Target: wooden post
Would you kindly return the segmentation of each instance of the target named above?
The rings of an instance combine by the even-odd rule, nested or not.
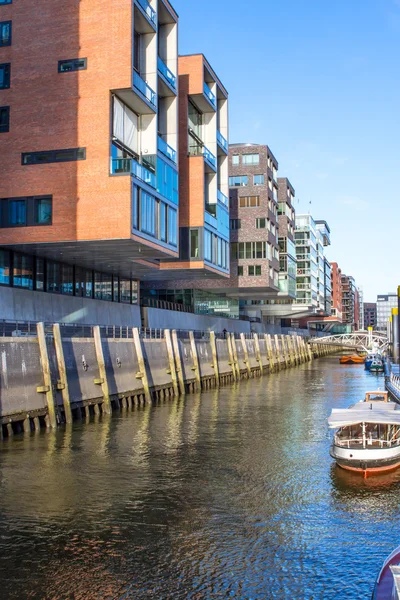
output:
[[[142,381],[144,392],[145,397],[148,402],[151,402],[151,395],[150,393],[148,377],[146,365],[144,358],[143,350],[142,346],[142,342],[138,328],[133,328],[132,330],[134,343],[138,360],[139,372],[136,377],[141,379]]]
[[[274,358],[273,354],[272,345],[271,335],[269,334],[265,334],[265,339],[267,350],[269,362],[269,372],[271,373],[273,372],[275,367],[274,362]]]
[[[175,396],[179,396],[179,391],[175,366],[175,362],[172,342],[170,329],[164,329],[164,333],[167,349],[168,356],[171,375],[173,386]]]
[[[66,368],[61,336],[60,325],[57,323],[53,325],[53,333],[58,367],[60,378],[59,386],[61,391],[64,409],[64,414],[66,423],[73,423],[69,392]]]
[[[231,333],[231,339],[232,349],[234,360],[237,375],[237,379],[240,380],[241,375],[237,354],[236,342],[235,338],[234,333]]]
[[[279,339],[277,334],[274,335],[275,345],[275,350],[277,365],[277,369],[280,370],[281,368],[281,357],[280,350]]]
[[[289,360],[289,355],[288,350],[286,344],[285,336],[283,335],[281,335],[281,339],[282,353],[285,364],[285,367],[288,368],[289,366],[290,361]]]
[[[244,333],[240,333],[240,337],[242,346],[243,347],[244,355],[245,356],[244,360],[247,370],[249,377],[251,376],[251,368],[249,360],[248,351],[247,347],[246,340]]]
[[[194,371],[196,380],[195,389],[197,391],[201,391],[201,378],[200,374],[198,357],[196,344],[194,336],[193,331],[189,331],[189,336],[190,342],[193,361],[192,371]]]
[[[48,423],[50,427],[56,427],[57,423],[56,419],[55,404],[52,386],[50,366],[43,322],[39,322],[37,325],[37,331],[42,369],[44,383],[44,387],[39,390],[41,393],[45,393],[46,397],[48,412]]]
[[[185,385],[184,381],[182,364],[179,346],[179,343],[176,330],[172,330],[172,340],[174,352],[175,361],[176,369],[180,391],[183,396],[185,393]]]
[[[229,358],[229,362],[232,369],[232,371],[234,382],[238,379],[237,377],[235,361],[233,352],[231,336],[228,332],[226,335],[226,339],[228,348]]]
[[[112,410],[109,392],[107,377],[104,358],[103,348],[101,339],[100,326],[93,326],[93,332],[95,347],[96,357],[98,365],[101,389],[102,389],[103,399],[102,408],[104,413],[111,414]]]
[[[256,359],[259,365],[261,373],[261,376],[263,376],[263,366],[261,354],[260,349],[258,334],[256,333],[253,334],[256,353]]]
[[[210,343],[212,352],[213,362],[213,366],[215,375],[216,385],[217,389],[219,386],[219,369],[218,365],[217,348],[216,342],[215,333],[214,331],[210,331]]]
[[[297,342],[297,337],[293,335],[290,337],[293,355],[293,360],[295,365],[301,364],[300,363],[300,353],[299,348]]]
[[[296,364],[296,356],[292,338],[289,334],[286,339],[289,355],[289,362],[290,366],[295,366]]]

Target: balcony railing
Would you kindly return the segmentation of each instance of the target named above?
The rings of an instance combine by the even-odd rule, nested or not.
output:
[[[176,77],[163,61],[159,56],[158,58],[158,70],[164,77],[175,90],[176,90]]]
[[[114,158],[111,162],[111,170],[112,174],[131,174],[152,187],[156,189],[156,176],[142,165],[141,165],[135,160],[131,158]]]
[[[156,12],[155,11],[151,6],[147,0],[136,0],[146,14],[150,21],[156,26],[157,24]]]
[[[205,81],[204,83],[204,88],[203,86],[204,93],[207,98],[214,107],[216,108],[217,104],[216,103],[216,97],[209,87]]]
[[[228,152],[228,143],[224,136],[217,130],[217,141],[221,148],[226,152]]]
[[[217,190],[217,197],[218,201],[228,207],[229,205],[229,201],[228,197],[219,190]]]
[[[177,162],[177,154],[175,150],[169,145],[160,137],[158,137],[158,150],[162,153],[173,162],[176,164]]]
[[[217,228],[218,224],[217,218],[210,213],[206,210],[204,214],[204,216],[205,222],[214,228]]]
[[[212,167],[216,169],[216,157],[210,151],[206,146],[203,146],[203,154],[206,161],[211,164]]]
[[[157,99],[156,101],[157,96],[155,92],[150,87],[134,69],[133,74],[133,84],[135,88],[139,90],[154,107],[156,107]]]
[[[189,156],[199,156],[203,155],[205,160],[216,170],[216,157],[210,152],[206,146],[200,144],[193,140],[189,146]]]

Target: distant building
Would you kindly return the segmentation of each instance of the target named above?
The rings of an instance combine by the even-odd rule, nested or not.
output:
[[[332,262],[331,265],[331,277],[332,299],[332,316],[335,316],[338,322],[338,323],[342,323],[343,310],[342,307],[342,275],[341,270],[336,262]]]
[[[365,301],[364,306],[364,329],[367,330],[369,326],[370,328],[371,326],[374,330],[376,328],[377,322],[377,303],[366,303]]]
[[[357,330],[359,327],[359,296],[354,277],[342,274],[341,280],[342,282],[342,308],[343,312],[342,319],[342,323],[350,326],[352,330]]]
[[[387,323],[391,314],[392,308],[397,308],[398,304],[398,299],[397,294],[393,293],[389,293],[385,295],[383,294],[377,296],[377,301],[376,305],[377,311],[376,324],[376,328],[378,331],[387,332]]]
[[[364,306],[363,293],[363,289],[360,287],[357,288],[359,300],[359,317],[358,321],[359,325],[359,329],[363,329],[364,327]]]

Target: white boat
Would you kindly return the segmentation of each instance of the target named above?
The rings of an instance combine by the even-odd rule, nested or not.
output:
[[[393,470],[400,466],[400,405],[388,401],[388,392],[378,390],[366,393],[365,399],[345,409],[333,409],[328,421],[329,428],[335,429],[334,438],[330,453],[340,467],[352,471],[360,472],[365,475]]]

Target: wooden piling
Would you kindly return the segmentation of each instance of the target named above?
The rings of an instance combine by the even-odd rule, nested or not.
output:
[[[144,391],[144,395],[146,399],[146,401],[151,402],[151,396],[149,388],[149,383],[148,379],[147,366],[144,357],[142,342],[138,328],[133,328],[132,330],[134,343],[137,357],[138,360],[139,372],[136,377],[141,379]]]
[[[215,333],[214,331],[210,331],[210,342],[213,360],[213,365],[215,376],[216,387],[218,388],[219,386],[219,368],[218,364],[217,347]]]
[[[234,362],[237,376],[237,380],[240,380],[241,376],[240,365],[239,367],[237,352],[235,335],[232,333],[230,334],[231,338],[232,352],[233,352]]]
[[[248,350],[245,335],[244,333],[240,333],[241,344],[243,349],[244,355],[244,362],[246,366],[247,371],[249,378],[251,375],[251,368],[249,360]]]
[[[183,374],[183,370],[180,352],[178,339],[176,330],[174,329],[172,332],[172,341],[174,354],[176,371],[178,380],[180,394],[185,395],[185,386]]]
[[[233,380],[236,381],[237,379],[235,361],[233,352],[231,335],[228,332],[226,335],[226,340],[228,349],[229,359],[229,363],[231,367],[232,371]]]
[[[197,350],[196,344],[193,331],[189,331],[189,336],[192,355],[193,363],[192,370],[194,371],[196,380],[195,387],[195,391],[201,391],[201,379],[199,365]]]
[[[260,370],[260,376],[263,376],[263,366],[260,348],[258,335],[259,334],[255,333],[253,334],[256,353],[256,360],[258,363]]]
[[[49,359],[45,335],[44,324],[42,321],[37,324],[37,331],[43,378],[44,382],[44,386],[40,391],[41,393],[45,392],[49,419],[48,422],[50,427],[56,427],[57,424],[55,408],[55,402],[52,385]]]
[[[102,409],[105,414],[111,414],[112,410],[109,392],[103,349],[101,338],[100,326],[93,326],[93,332],[95,347],[96,357],[98,366],[99,374],[99,383],[101,386],[103,398]]]
[[[171,374],[172,381],[174,393],[175,396],[179,396],[179,390],[176,371],[175,366],[175,361],[172,341],[171,337],[171,333],[169,329],[164,329],[164,335],[166,343],[169,362],[169,367]]]
[[[67,374],[61,336],[60,325],[57,323],[53,325],[53,332],[56,355],[60,379],[59,386],[61,392],[64,410],[65,423],[72,423],[72,415],[69,391]]]

